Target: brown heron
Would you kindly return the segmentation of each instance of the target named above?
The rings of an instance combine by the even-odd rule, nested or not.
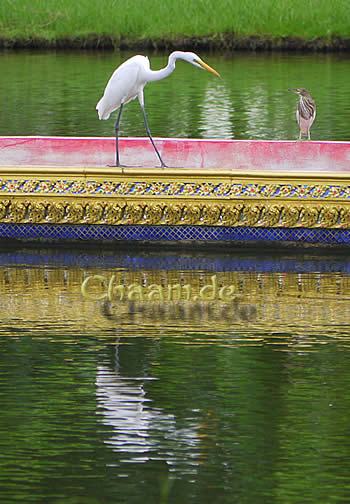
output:
[[[310,94],[306,89],[302,88],[294,88],[288,90],[296,93],[299,97],[299,101],[297,106],[296,115],[297,122],[299,126],[300,133],[299,134],[299,139],[300,141],[303,135],[307,135],[309,141],[310,139],[310,129],[315,119],[316,115],[316,104],[314,100]]]

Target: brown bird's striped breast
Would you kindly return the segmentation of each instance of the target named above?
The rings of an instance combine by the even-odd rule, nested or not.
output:
[[[306,96],[300,95],[300,99],[298,105],[298,111],[301,117],[304,119],[308,120],[314,117],[316,112],[316,106],[315,102],[310,95]]]

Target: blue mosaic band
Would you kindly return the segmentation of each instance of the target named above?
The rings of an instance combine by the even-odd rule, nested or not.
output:
[[[27,241],[34,240],[57,241],[145,241],[190,241],[214,242],[221,241],[256,241],[320,243],[325,244],[350,244],[350,230],[345,229],[295,228],[274,228],[199,226],[177,226],[127,225],[116,226],[106,225],[86,225],[22,224],[0,223],[0,238],[23,240]]]

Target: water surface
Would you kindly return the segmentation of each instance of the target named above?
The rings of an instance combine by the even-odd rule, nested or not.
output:
[[[313,94],[318,106],[317,119],[312,130],[312,138],[320,140],[346,140],[350,138],[348,77],[350,70],[350,59],[344,54],[260,54],[235,53],[231,55],[219,54],[200,54],[207,62],[221,73],[221,80],[184,62],[178,62],[174,73],[167,79],[147,85],[145,89],[146,106],[153,135],[163,137],[231,138],[242,139],[293,139],[297,137],[295,117],[296,96],[287,91],[291,87],[305,87]],[[132,53],[92,52],[56,53],[52,52],[1,52],[0,57],[0,92],[1,108],[0,135],[44,135],[113,136],[113,120],[98,122],[95,107],[113,70]],[[121,130],[123,136],[145,136],[141,112],[137,102],[129,103],[123,117]],[[149,54],[152,68],[157,69],[166,64],[167,54]]]
[[[7,502],[99,503],[104,502],[195,503],[348,502],[350,495],[349,392],[350,346],[349,309],[350,263],[346,255],[262,254],[246,251],[228,254],[186,253],[24,251],[0,253],[1,326],[0,331],[0,501]],[[83,280],[94,275],[117,278],[116,285],[166,288],[169,284],[192,285],[194,295],[187,301],[136,299],[120,301],[115,290],[112,299],[90,300],[80,292]],[[233,286],[234,297],[230,302],[194,300],[194,296],[216,276],[217,287]],[[97,282],[89,287],[89,298],[104,294],[104,286]]]
[[[346,255],[327,253],[263,253],[249,252],[211,253],[87,252],[9,250],[0,253],[0,502],[104,503],[206,503],[291,503],[348,502],[350,498],[349,388],[350,350],[350,261]],[[350,137],[348,87],[349,60],[343,55],[202,55],[224,77],[220,80],[181,62],[170,79],[146,87],[146,103],[154,136],[295,139],[294,96],[287,92],[287,87],[303,86],[311,90],[318,104],[318,117],[312,132],[315,139],[345,140]],[[0,54],[0,94],[1,104],[0,135],[112,135],[113,121],[99,122],[94,108],[114,67],[130,55],[122,53],[26,53],[4,52]],[[116,295],[98,300],[83,297],[80,285],[91,275],[100,275],[106,284],[91,286],[90,297],[103,296],[113,274],[117,285],[165,289],[170,285],[191,286],[190,299],[128,299],[121,302]],[[144,136],[142,118],[137,103],[128,104],[122,124],[122,135]],[[214,275],[218,286],[213,301],[198,300],[200,290],[211,284]],[[232,287],[234,295],[230,302],[218,298],[218,289]],[[151,61],[154,69],[166,64],[166,55],[153,55]]]

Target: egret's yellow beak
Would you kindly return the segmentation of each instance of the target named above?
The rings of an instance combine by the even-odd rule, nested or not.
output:
[[[217,77],[221,77],[219,73],[211,67],[201,60],[199,59],[197,59],[196,62],[204,69],[217,76]]]

